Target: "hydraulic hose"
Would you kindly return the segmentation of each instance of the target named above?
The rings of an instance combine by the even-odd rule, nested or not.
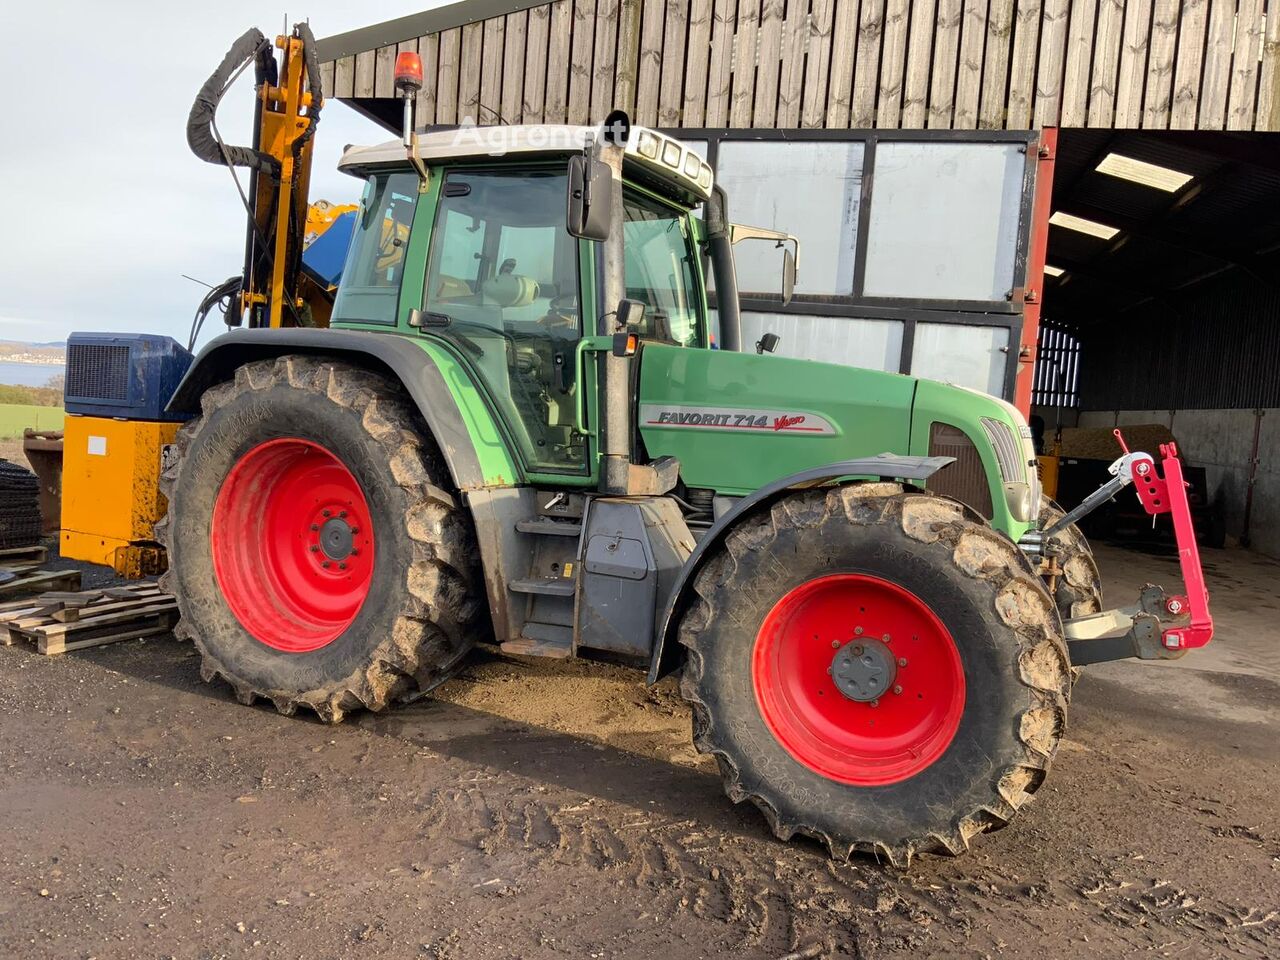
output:
[[[277,176],[280,170],[280,163],[268,154],[248,147],[221,145],[212,128],[217,107],[231,79],[250,59],[255,60],[259,76],[276,71],[270,44],[260,30],[251,27],[234,43],[217,68],[201,88],[190,111],[187,126],[187,138],[190,149],[200,159],[213,164],[247,167]],[[318,83],[319,72],[317,64],[314,81]],[[308,63],[309,81],[311,77],[310,63]]]
[[[312,102],[308,112],[310,122],[305,130],[294,143],[293,148],[295,159],[299,156],[301,150],[314,136],[319,119],[324,98],[324,94],[315,38],[307,22],[299,22],[295,26],[298,37],[302,42],[302,47],[308,88],[312,96]]]

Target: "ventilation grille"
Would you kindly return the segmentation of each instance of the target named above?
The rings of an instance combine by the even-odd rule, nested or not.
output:
[[[68,346],[66,372],[65,396],[88,400],[127,401],[129,397],[130,348],[126,345],[72,343]]]
[[[953,457],[955,461],[932,475],[926,483],[926,488],[932,492],[959,500],[989,519],[994,515],[989,484],[980,456],[974,444],[964,432],[951,425],[935,422],[930,427],[929,455]]]

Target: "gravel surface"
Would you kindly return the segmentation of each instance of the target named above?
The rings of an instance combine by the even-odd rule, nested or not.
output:
[[[920,859],[905,871],[864,860],[836,866],[813,843],[777,843],[754,808],[730,805],[712,766],[689,746],[689,715],[670,680],[647,690],[637,674],[602,664],[507,659],[484,649],[432,700],[332,727],[236,704],[225,685],[203,685],[191,647],[160,637],[45,659],[26,647],[0,648],[0,957],[612,958],[951,957],[1265,957],[1280,954],[1280,750],[1276,739],[1280,687],[1273,672],[1122,663],[1087,673],[1076,688],[1069,733],[1047,784],[1010,829],[977,839],[967,857]],[[1244,577],[1223,553],[1215,598],[1221,612],[1280,568],[1254,565]],[[1108,582],[1160,561],[1112,551],[1101,557]],[[1262,641],[1274,651],[1276,608],[1270,592],[1239,615],[1272,624]],[[1224,648],[1240,661],[1256,630],[1234,647],[1227,615]]]

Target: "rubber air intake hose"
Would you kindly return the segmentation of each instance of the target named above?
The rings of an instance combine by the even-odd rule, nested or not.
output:
[[[274,72],[274,58],[269,44],[260,30],[251,27],[233,44],[218,67],[201,88],[190,111],[187,126],[187,138],[190,149],[200,159],[210,163],[254,168],[276,176],[280,169],[279,162],[268,154],[248,147],[232,146],[221,146],[211,127],[220,101],[231,78],[246,61],[256,58],[259,80],[264,73]]]

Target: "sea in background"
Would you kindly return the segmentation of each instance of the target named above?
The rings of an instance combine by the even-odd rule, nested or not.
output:
[[[0,385],[15,385],[41,387],[46,385],[51,378],[65,372],[65,364],[43,364],[8,362],[0,362]]]

